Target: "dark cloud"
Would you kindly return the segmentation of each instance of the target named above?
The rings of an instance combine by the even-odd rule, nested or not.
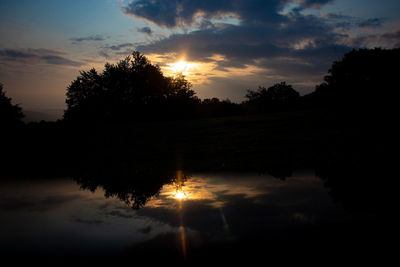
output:
[[[335,0],[273,0],[269,1],[259,0],[206,0],[200,1],[178,0],[165,1],[161,0],[134,0],[122,8],[125,14],[134,16],[159,26],[171,29],[184,27],[185,31],[176,33],[148,44],[137,45],[136,49],[144,53],[156,53],[160,54],[173,53],[185,56],[188,61],[209,62],[214,55],[221,55],[225,60],[215,61],[217,70],[226,70],[230,67],[244,68],[250,65],[264,69],[259,74],[270,81],[278,81],[270,77],[279,77],[295,84],[308,84],[320,82],[332,63],[344,54],[357,46],[353,46],[356,42],[350,42],[350,35],[347,30],[354,28],[379,27],[386,21],[382,18],[363,19],[341,14],[327,13],[315,15],[303,11],[307,9],[317,9]],[[235,18],[237,22],[229,24],[229,19],[224,23],[216,23],[222,19],[228,17]],[[387,36],[386,39],[395,39],[395,36]]]
[[[341,14],[335,13],[324,13],[321,15],[323,18],[330,19],[349,19],[353,18],[353,17]]]
[[[19,59],[19,58],[23,59],[28,58],[33,58],[37,57],[37,55],[30,52],[18,50],[8,49],[2,49],[4,50],[0,50],[0,56],[4,58],[15,59]]]
[[[148,20],[160,26],[169,27],[175,27],[183,24],[188,25],[192,24],[198,14],[206,18],[216,18],[228,14],[235,16],[240,20],[240,25],[226,25],[222,28],[214,27],[208,27],[186,33],[172,35],[151,44],[138,46],[138,50],[147,53],[183,52],[190,58],[204,61],[216,53],[226,57],[228,61],[220,62],[221,67],[227,66],[240,67],[246,64],[254,64],[259,59],[285,57],[292,57],[297,58],[300,54],[296,50],[310,49],[315,50],[316,46],[329,45],[326,47],[331,47],[339,37],[333,30],[332,26],[324,22],[321,18],[310,15],[302,15],[298,10],[284,16],[280,12],[290,1],[279,0],[267,1],[192,1],[149,1],[142,0],[131,2],[124,10],[128,13]],[[314,1],[310,0],[300,1],[300,8],[318,7],[331,1],[328,0]],[[334,49],[329,55],[337,53]],[[304,60],[311,61],[307,58],[300,58]]]
[[[380,18],[372,18],[360,22],[359,21],[358,26],[364,28],[379,27],[383,25],[384,19]]]
[[[0,52],[0,58],[5,61],[11,61],[22,62],[30,64],[39,63],[44,63],[54,65],[77,66],[83,65],[83,63],[69,59],[65,57],[65,53],[60,52],[46,49],[24,49],[26,50],[18,49],[2,49]]]
[[[137,31],[141,33],[147,34],[148,35],[152,35],[153,32],[151,28],[147,26],[146,27],[138,28]]]
[[[97,34],[99,35],[92,35],[84,37],[77,37],[69,39],[74,42],[72,43],[78,44],[76,43],[80,43],[86,41],[104,41],[106,38],[101,35]]]
[[[144,19],[163,27],[173,28],[173,27],[185,25],[191,25],[200,13],[202,17],[209,18],[217,18],[225,16],[227,14],[234,14],[238,16],[243,20],[251,20],[258,17],[270,18],[276,15],[278,10],[277,9],[282,7],[286,1],[274,0],[269,1],[259,0],[248,1],[240,0],[222,0],[218,1],[212,0],[195,1],[185,0],[173,0],[169,1],[157,0],[139,0],[130,2],[127,6],[123,7],[124,14],[132,15],[136,17]]]
[[[222,0],[218,1],[212,0],[195,1],[185,0],[173,0],[169,1],[157,0],[140,0],[133,1],[123,8],[124,14],[132,15],[136,17],[144,19],[163,27],[172,28],[178,26],[191,25],[199,14],[205,18],[218,18],[223,17],[229,14],[234,15],[245,21],[251,21],[259,18],[270,19],[273,17],[280,17],[277,13],[278,9],[282,7],[285,1],[275,0],[268,1],[260,0],[247,1],[241,0]]]
[[[286,5],[294,2],[290,0],[271,0],[267,1],[263,0],[204,0],[200,1],[182,0],[172,0],[168,1],[160,0],[135,0],[122,8],[125,14],[130,15],[147,20],[160,26],[171,28],[184,25],[191,25],[195,20],[199,16],[206,18],[218,18],[223,17],[229,14],[236,16],[244,22],[258,21],[275,21],[283,18],[279,13]],[[314,8],[318,8],[329,2],[333,2],[333,0],[304,0],[302,1],[296,1],[300,4],[298,9]]]
[[[231,25],[222,29],[204,29],[181,34],[175,34],[151,44],[138,46],[137,49],[146,53],[162,53],[181,52],[185,53],[188,60],[206,61],[215,54],[223,55],[227,60],[218,62],[220,68],[231,67],[243,67],[247,65],[258,65],[264,67],[272,67],[265,64],[260,65],[260,62],[276,61],[282,57],[286,60],[274,65],[283,72],[288,63],[294,63],[289,67],[298,66],[298,72],[304,73],[303,69],[307,66],[307,69],[319,70],[318,74],[327,70],[327,65],[351,48],[335,43],[341,36],[333,31],[332,27],[322,22],[316,16],[303,16],[299,14],[294,14],[286,18],[284,26],[274,25]]]
[[[382,34],[381,37],[384,38],[392,40],[395,40],[400,43],[400,30],[398,31],[387,33]]]
[[[132,52],[137,45],[137,44],[126,42],[127,43],[123,43],[112,45],[103,46],[101,50],[99,51],[99,55],[104,57],[108,59],[109,58],[111,58],[116,55],[124,55],[126,56],[132,53]]]
[[[370,44],[375,44],[375,46],[392,47],[400,47],[400,31],[396,31],[392,32],[388,32],[379,34],[370,34],[366,35],[358,36],[350,40],[353,46],[362,47],[367,47],[369,43]]]
[[[44,55],[40,58],[43,60],[47,63],[49,64],[60,65],[77,66],[83,65],[79,62],[74,61],[55,55]]]
[[[400,30],[398,31],[387,33],[385,33],[381,35],[381,39],[384,39],[386,42],[391,43],[392,43],[394,47],[400,47]]]
[[[335,27],[344,29],[348,30],[349,29],[358,27],[363,28],[374,28],[381,27],[383,24],[387,19],[385,18],[372,18],[364,19],[352,16],[334,13],[326,13],[321,16],[328,22],[334,23]]]
[[[100,52],[99,50],[99,55],[105,58],[110,58],[110,55],[104,51],[102,49]]]
[[[304,0],[299,2],[301,7],[302,8],[306,9],[307,8],[319,8],[331,2],[333,2],[336,0]]]
[[[115,50],[113,51],[118,51],[124,48],[132,47],[135,45],[132,43],[124,43],[115,45],[107,46],[103,47],[106,49]]]

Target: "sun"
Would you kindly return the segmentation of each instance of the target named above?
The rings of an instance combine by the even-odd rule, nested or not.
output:
[[[184,75],[188,75],[193,68],[194,68],[196,64],[194,63],[188,62],[182,59],[182,60],[179,61],[174,63],[170,63],[169,65],[169,69],[173,71],[175,73],[181,73]]]

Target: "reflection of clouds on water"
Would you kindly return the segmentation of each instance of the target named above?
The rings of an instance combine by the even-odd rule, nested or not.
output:
[[[322,188],[322,184],[320,180],[312,175],[305,175],[293,177],[289,182],[275,179],[269,176],[258,176],[250,175],[237,177],[237,175],[231,177],[226,175],[196,175],[186,180],[179,185],[175,183],[164,185],[161,190],[158,196],[149,201],[146,206],[148,208],[169,208],[174,209],[178,198],[186,202],[193,201],[202,201],[203,205],[208,205],[215,208],[220,208],[229,203],[232,196],[239,196],[260,204],[289,205],[298,205],[300,200],[305,202],[309,197],[302,192],[306,190],[310,192],[319,193],[319,197],[330,202],[330,198]],[[177,197],[177,194],[182,194],[182,197]],[[268,203],[263,202],[268,201]]]
[[[0,197],[0,234],[2,238],[0,242],[0,249],[4,251],[14,251],[22,245],[29,251],[52,251],[63,250],[67,247],[72,251],[77,251],[81,253],[105,250],[108,254],[120,249],[123,245],[144,242],[160,234],[177,231],[177,228],[151,218],[140,216],[130,207],[116,198],[104,198],[104,190],[99,189],[94,192],[80,189],[78,184],[70,180],[56,179],[52,180],[20,181],[14,183],[2,184],[0,189],[3,193]],[[147,228],[152,230],[143,231]],[[48,247],[49,242],[53,245]],[[37,238],[43,236],[47,238]]]
[[[88,219],[82,218],[75,216],[71,216],[71,221],[79,223],[87,224],[92,225],[98,225],[104,223],[104,221],[103,220],[93,219]]]
[[[266,192],[265,188],[261,188],[253,182],[248,183],[236,181],[231,181],[231,183],[214,183],[213,179],[198,177],[193,177],[183,182],[180,186],[175,183],[164,185],[160,192],[158,197],[153,199],[147,203],[146,207],[169,207],[173,208],[177,199],[181,199],[184,201],[193,201],[208,200],[207,204],[213,207],[219,208],[223,206],[224,202],[221,197],[225,195],[234,195],[241,194],[248,198],[253,198],[267,193]]]
[[[31,181],[14,181],[6,183],[1,186],[2,190],[0,188],[0,210],[11,211],[22,210],[32,212],[45,212],[49,210],[57,209],[64,205],[67,205],[75,201],[82,201],[87,197],[86,194],[77,190],[77,186],[71,183],[70,180],[63,180],[59,180],[49,181],[45,180]]]
[[[70,195],[54,195],[42,197],[9,197],[0,199],[0,209],[5,210],[18,210],[18,209],[30,211],[35,211],[39,212],[41,211],[45,211],[58,208],[62,205],[70,202],[79,200],[83,198],[83,196],[76,194]]]
[[[334,220],[343,215],[341,207],[333,203],[319,179],[312,175],[306,174],[301,174],[285,181],[275,179],[269,176],[250,176],[232,177],[220,175],[200,175],[187,179],[180,187],[173,184],[164,185],[158,197],[152,200],[142,209],[137,212],[141,215],[174,226],[178,226],[177,214],[178,204],[182,200],[183,206],[183,215],[186,229],[201,233],[202,238],[212,235],[214,239],[222,238],[224,240],[231,239],[237,236],[250,236],[261,234],[273,233],[277,229],[299,227],[317,222],[322,218],[327,221]],[[176,199],[177,187],[185,193],[185,199]]]
[[[340,210],[335,206],[319,180],[309,175],[295,176],[285,181],[278,180],[269,176],[233,175],[194,175],[190,178],[174,180],[174,183],[164,184],[158,194],[154,194],[141,209],[134,209],[116,196],[105,198],[105,189],[99,187],[94,192],[80,189],[79,185],[70,180],[50,181],[38,182],[31,187],[22,183],[11,187],[7,194],[0,195],[0,208],[4,219],[0,224],[0,234],[4,240],[10,240],[24,242],[27,247],[46,246],[46,243],[37,244],[37,236],[46,235],[54,242],[54,250],[65,245],[59,240],[66,242],[77,250],[120,249],[124,247],[133,247],[181,235],[183,226],[187,244],[237,240],[243,237],[254,238],[261,234],[265,236],[279,229],[301,226],[318,222],[321,215],[328,221],[335,216],[340,216]],[[8,247],[7,241],[1,241],[0,248]]]

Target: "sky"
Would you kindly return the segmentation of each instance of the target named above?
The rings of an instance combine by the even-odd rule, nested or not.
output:
[[[154,64],[158,64],[166,76],[172,76],[181,71],[193,85],[198,97],[203,98],[217,97],[238,102],[243,100],[247,89],[256,89],[260,86],[268,87],[279,82],[286,81],[302,94],[310,93],[322,81],[333,61],[338,60],[347,52],[354,48],[391,48],[400,47],[400,1],[394,0],[191,0],[0,0],[0,80],[8,96],[24,110],[61,113],[65,106],[65,95],[68,85],[79,75],[79,71],[94,68],[101,71],[106,62],[115,63],[136,50],[146,55]]]

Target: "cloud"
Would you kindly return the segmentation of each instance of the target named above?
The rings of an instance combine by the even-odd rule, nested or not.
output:
[[[386,32],[378,34],[370,34],[352,37],[349,41],[353,46],[362,47],[367,47],[372,44],[373,46],[378,47],[400,47],[400,31],[395,31],[391,32]]]
[[[301,8],[307,9],[310,8],[317,9],[315,8],[320,8],[325,5],[329,3],[336,1],[334,0],[297,0],[299,1],[294,1],[300,4]]]
[[[280,6],[282,2],[286,2],[288,1],[270,0],[272,1],[256,0],[251,1],[237,0],[222,0],[218,1],[212,0],[195,1],[183,0],[173,0],[169,1],[157,0],[138,0],[130,2],[130,3],[122,8],[125,14],[146,20],[160,26],[170,28],[185,25],[190,25],[195,21],[196,17],[201,16],[207,18],[219,18],[224,16],[227,14],[235,14],[244,20],[248,20],[251,18],[264,16],[267,17],[276,14],[276,8]]]
[[[400,42],[400,30],[397,31],[385,33],[380,36],[383,38],[385,38],[389,40],[394,40],[398,42],[399,44]]]
[[[72,60],[65,57],[66,55],[65,53],[58,51],[51,50],[45,49],[0,49],[0,58],[5,61],[21,62],[30,64],[44,63],[54,65],[74,66],[74,67],[83,65],[83,63],[78,61]]]
[[[136,44],[130,43],[124,43],[115,45],[107,46],[106,46],[103,48],[112,50],[114,51],[118,51],[124,48],[132,47]]]
[[[385,19],[379,18],[372,18],[370,19],[364,20],[358,23],[358,26],[364,28],[370,28],[383,26],[382,25]]]
[[[393,47],[400,47],[400,30],[397,31],[385,33],[380,36],[381,39],[388,43],[392,44]]]
[[[70,38],[71,42],[72,40],[74,44],[77,44],[86,41],[104,41],[106,38],[101,35],[97,34],[98,35],[92,35],[84,37],[78,37]]]
[[[160,0],[135,0],[122,7],[123,12],[128,15],[143,19],[163,27],[171,28],[184,25],[192,25],[197,17],[209,18],[220,18],[229,15],[234,15],[246,22],[255,21],[272,21],[282,19],[278,12],[286,6],[293,3],[298,4],[298,10],[310,8],[318,8],[334,0],[299,0],[295,1],[287,0],[271,0],[267,1],[263,0],[204,0],[200,1],[182,0],[172,0],[168,1]]]
[[[225,25],[219,28],[214,25],[185,33],[175,34],[147,45],[141,45],[136,48],[146,53],[178,53],[184,51],[186,55],[194,60],[199,60],[203,61],[215,54],[223,55],[228,60],[220,63],[227,65],[238,67],[248,64],[255,64],[258,59],[273,58],[285,56],[298,57],[303,54],[295,52],[301,48],[315,50],[316,46],[327,45],[331,47],[339,37],[330,25],[326,23],[320,18],[310,15],[302,15],[298,10],[286,15],[280,14],[281,10],[293,1],[274,0],[270,1],[183,1],[140,0],[129,3],[124,9],[125,13],[147,20],[157,25],[169,28],[181,25],[192,25],[198,16],[205,18],[217,18],[229,14],[240,19],[239,25]],[[326,0],[306,0],[302,1],[296,1],[302,9],[321,6],[332,1]],[[336,57],[335,48],[332,52]],[[311,61],[304,57],[301,59]]]
[[[82,63],[64,58],[56,55],[44,55],[40,58],[43,60],[47,63],[50,64],[59,65],[78,66],[82,65]]]
[[[113,59],[120,58],[121,55],[127,56],[127,55],[131,54],[134,49],[137,45],[138,44],[127,42],[118,44],[111,45],[107,45],[102,47],[98,54],[103,57],[107,59]]]
[[[332,27],[324,23],[314,16],[304,16],[297,14],[293,14],[284,18],[284,26],[278,23],[257,25],[253,24],[227,26],[222,29],[211,28],[193,31],[189,33],[174,34],[168,37],[150,44],[137,46],[137,50],[147,53],[184,53],[188,60],[199,61],[207,61],[215,54],[224,56],[225,60],[218,62],[218,67],[222,68],[231,67],[243,68],[247,65],[261,66],[266,68],[273,67],[265,63],[273,61],[276,68],[284,72],[285,68],[289,63],[291,68],[298,65],[298,71],[302,73],[304,68],[322,71],[326,71],[329,64],[351,48],[337,44],[337,40],[341,38],[340,34],[334,33]],[[280,64],[276,62],[282,59]]]
[[[143,33],[151,36],[153,32],[151,28],[147,26],[146,27],[138,28],[137,31],[141,33]]]
[[[323,78],[333,61],[338,60],[347,52],[357,47],[350,30],[360,31],[364,28],[379,28],[385,22],[385,18],[359,18],[342,14],[309,12],[312,9],[318,9],[335,0],[273,0],[269,1],[259,0],[206,0],[200,1],[178,0],[165,1],[161,0],[136,0],[130,2],[121,9],[126,14],[172,31],[170,36],[158,39],[152,42],[136,46],[137,50],[146,54],[167,55],[175,54],[177,58],[184,57],[189,61],[204,62],[214,61],[214,68],[221,76],[213,75],[208,78],[208,86],[222,88],[220,80],[235,79],[235,84],[240,84],[239,78],[243,81],[250,82],[244,77],[233,77],[236,73],[230,72],[232,68],[242,69],[243,72],[249,71],[249,65],[258,71],[247,74],[258,80],[265,79],[266,86],[285,80],[302,87],[303,93],[310,92]],[[244,94],[233,85],[230,93],[226,92],[225,96]],[[395,36],[382,37],[381,39],[395,39]],[[212,60],[215,55],[224,60]],[[234,18],[235,23],[230,22],[227,18]],[[371,40],[363,38],[364,43]],[[310,87],[307,91],[305,85]]]
[[[110,55],[104,51],[102,49],[101,52],[100,50],[98,54],[103,57],[108,59],[109,57],[110,59]]]
[[[0,56],[7,59],[7,58],[12,59],[20,59],[18,58],[24,59],[29,58],[33,58],[37,57],[37,55],[30,52],[18,50],[8,49],[2,49],[4,50],[0,50]]]
[[[350,29],[359,27],[360,28],[377,28],[383,26],[383,22],[387,21],[387,18],[370,18],[366,19],[362,18],[340,14],[334,13],[323,13],[322,12],[321,17],[326,20],[327,23],[331,23],[335,25],[335,27],[344,29],[348,30]]]

